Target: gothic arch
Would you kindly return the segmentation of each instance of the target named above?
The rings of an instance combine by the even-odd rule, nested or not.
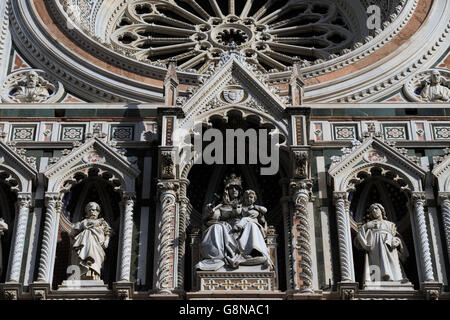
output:
[[[140,172],[129,159],[120,153],[113,146],[106,143],[101,135],[97,134],[90,138],[82,145],[77,147],[57,162],[48,168],[44,174],[48,179],[48,186],[46,194],[46,210],[40,261],[38,276],[38,281],[51,284],[53,280],[53,272],[55,265],[55,257],[59,226],[70,229],[71,223],[61,213],[63,206],[64,195],[75,185],[93,177],[110,185],[114,191],[119,194],[119,224],[117,237],[119,238],[116,280],[129,281],[131,264],[131,247],[133,227],[133,211],[135,195],[135,180]]]

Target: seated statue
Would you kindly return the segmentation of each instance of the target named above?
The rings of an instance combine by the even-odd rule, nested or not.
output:
[[[206,214],[205,221],[206,230],[204,230],[200,253],[203,259],[196,266],[197,269],[208,271],[217,270],[224,266],[236,269],[243,260],[239,245],[232,233],[232,228],[237,221],[242,209],[242,193],[241,178],[233,174],[229,178],[225,180],[225,189],[223,195],[222,201],[219,205],[215,206],[208,204],[205,209]]]
[[[205,229],[203,233],[200,252],[202,260],[196,265],[196,269],[207,271],[216,271],[225,266],[232,269],[236,269],[241,265],[260,265],[265,264],[272,265],[265,239],[267,228],[264,218],[267,209],[261,206],[255,205],[256,195],[254,191],[250,190],[246,191],[244,203],[242,197],[242,182],[240,177],[233,174],[225,180],[225,189],[223,195],[222,202],[216,206],[209,204],[206,207]]]
[[[355,239],[355,243],[356,247],[365,251],[364,282],[397,281],[404,283],[408,281],[401,265],[400,260],[405,260],[408,256],[407,249],[397,232],[396,225],[391,222],[386,220],[385,210],[382,205],[378,203],[373,203],[368,210],[368,217],[369,221],[362,225]],[[371,272],[373,274],[371,280]]]
[[[76,253],[78,258],[78,264],[80,267],[81,280],[100,280],[101,272],[105,257],[105,250],[108,246],[112,230],[106,221],[102,218],[98,217],[101,211],[100,206],[95,202],[90,202],[86,205],[85,212],[85,219],[75,224],[72,230],[71,235],[74,239],[73,249]]]
[[[264,214],[267,213],[267,208],[255,204],[257,197],[255,191],[251,190],[246,190],[244,193],[244,205],[242,209],[240,220],[233,226],[233,232],[238,233],[238,238],[237,238],[245,260],[241,265],[257,265],[266,263],[272,266],[272,263],[267,245],[265,240],[268,226],[265,220]]]

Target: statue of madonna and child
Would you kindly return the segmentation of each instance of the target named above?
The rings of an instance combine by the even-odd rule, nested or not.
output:
[[[203,236],[201,244],[201,256],[202,260],[196,265],[196,269],[207,271],[217,271],[223,267],[227,270],[231,270],[239,268],[239,266],[256,266],[260,265],[264,268],[273,268],[273,264],[271,260],[268,248],[265,240],[268,226],[264,216],[267,212],[266,208],[256,204],[257,198],[255,191],[251,190],[243,191],[241,178],[232,173],[224,182],[225,184],[222,200],[218,205],[208,204],[205,209],[204,227]]]

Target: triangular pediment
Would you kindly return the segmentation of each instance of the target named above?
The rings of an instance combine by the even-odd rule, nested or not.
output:
[[[197,91],[185,102],[182,108],[186,116],[185,123],[199,115],[212,110],[228,106],[237,106],[247,109],[267,114],[276,119],[281,119],[285,108],[281,98],[260,80],[261,75],[257,75],[247,66],[245,61],[236,53],[230,53],[226,61],[222,63]]]
[[[32,183],[34,181],[37,179],[37,173],[35,161],[36,159],[33,157],[29,157],[25,156],[25,150],[17,148],[14,145],[10,146],[6,145],[4,142],[0,142],[0,166],[7,168],[11,172],[15,174],[20,181],[21,186],[18,186],[17,191],[22,192],[30,192]]]
[[[441,159],[440,163],[436,165],[432,171],[433,176],[437,179],[439,187],[439,191],[443,192],[445,191],[446,192],[450,191],[450,153]]]
[[[141,173],[137,167],[136,164],[132,163],[123,155],[114,148],[97,137],[88,139],[85,143],[78,147],[74,148],[71,152],[64,156],[46,170],[44,174],[49,180],[53,180],[63,175],[75,167],[83,165],[92,165],[92,166],[104,164],[115,169],[117,172],[121,172],[128,176],[130,179],[134,179]]]
[[[355,142],[352,148],[344,148],[342,157],[332,157],[332,163],[328,172],[330,176],[334,179],[335,190],[342,190],[344,182],[360,168],[369,168],[372,166],[378,166],[384,169],[389,168],[394,169],[408,179],[412,184],[413,191],[421,191],[421,181],[426,177],[426,171],[417,163],[419,159],[415,159],[406,155],[406,149],[399,149],[376,137],[371,137],[361,142]]]

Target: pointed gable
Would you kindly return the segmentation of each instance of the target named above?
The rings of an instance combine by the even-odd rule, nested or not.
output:
[[[75,148],[68,154],[52,165],[43,173],[49,179],[49,185],[48,190],[52,192],[60,192],[64,182],[70,176],[79,169],[100,168],[113,172],[120,181],[122,190],[125,191],[134,191],[134,180],[141,173],[134,162],[133,163],[113,147],[107,144],[97,137],[93,137],[80,146]]]
[[[13,175],[13,178],[17,180],[18,185],[12,187],[12,190],[19,192],[31,192],[32,188],[33,181],[37,180],[37,171],[35,165],[35,158],[31,157],[25,157],[25,149],[19,149],[14,147],[14,143],[9,146],[4,143],[5,142],[0,142],[0,168],[6,169],[9,173]]]
[[[285,107],[280,98],[275,94],[259,79],[260,77],[252,72],[245,61],[245,57],[234,51],[224,55],[219,66],[205,82],[183,105],[183,110],[186,116],[182,123],[188,122],[198,115],[211,110],[226,106],[237,105],[268,114],[276,119],[281,120]],[[235,95],[237,98],[230,97],[231,94]]]
[[[442,157],[438,157],[434,159],[437,164],[432,171],[433,176],[437,179],[438,183],[438,187],[440,192],[446,192],[450,191],[450,149],[446,149],[446,156]]]
[[[342,149],[343,155],[339,157],[332,157],[332,163],[328,172],[334,181],[334,191],[346,191],[355,180],[358,181],[357,174],[362,171],[366,171],[370,176],[370,168],[377,166],[382,170],[382,175],[390,172],[394,175],[390,175],[395,181],[399,182],[403,180],[403,189],[408,189],[411,191],[422,191],[422,181],[426,175],[426,171],[416,163],[420,160],[412,158],[406,155],[406,149],[399,149],[376,137],[370,137],[362,142],[354,141],[352,149],[346,148]]]

